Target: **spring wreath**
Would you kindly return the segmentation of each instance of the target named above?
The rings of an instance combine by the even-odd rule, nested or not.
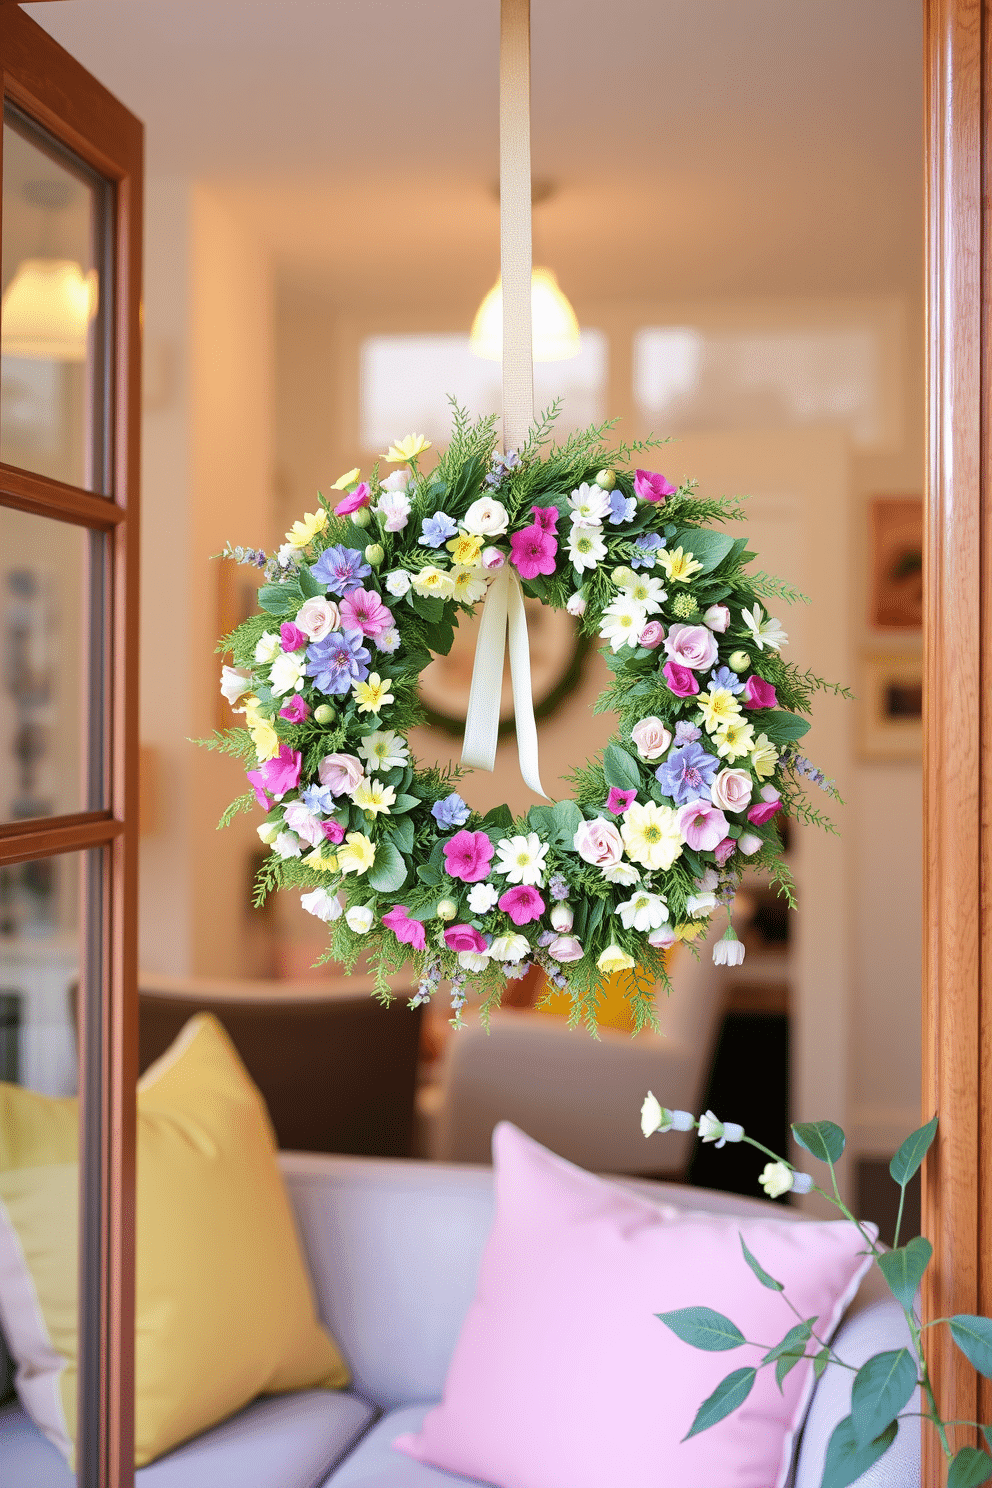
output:
[[[416,1004],[449,980],[456,1021],[471,980],[488,1010],[506,982],[537,962],[553,986],[571,992],[574,1017],[594,1021],[599,988],[608,975],[627,969],[636,1027],[650,1020],[653,987],[666,979],[664,950],[677,940],[695,940],[717,907],[728,908],[746,864],[769,869],[780,891],[793,898],[777,825],[784,816],[830,825],[805,799],[805,781],[833,788],[797,750],[814,690],[827,684],[781,659],[786,632],[764,609],[768,598],[795,600],[797,592],[751,567],[747,541],[706,524],[743,515],[729,499],[705,500],[638,465],[658,441],[607,449],[608,424],[551,445],[554,409],[541,419],[520,451],[499,455],[493,418],[473,423],[456,406],[451,443],[432,471],[419,469],[428,441],[413,435],[390,447],[385,460],[401,469],[363,482],[355,469],[336,482],[336,497],[296,523],[276,556],[229,546],[222,556],[265,568],[259,612],[222,640],[224,696],[244,721],[205,742],[242,759],[250,786],[221,819],[258,804],[267,815],[257,832],[271,850],[258,876],[256,903],[274,888],[301,888],[303,907],[330,926],[329,959],[351,966],[365,952],[386,997],[390,975],[411,958],[420,972]],[[407,731],[422,718],[417,681],[433,655],[449,651],[459,612],[471,612],[498,582],[565,610],[601,639],[614,680],[596,707],[617,714],[618,728],[602,754],[574,772],[571,798],[534,806],[516,821],[504,804],[481,816],[460,792],[462,770],[419,766],[408,748]],[[734,964],[744,953],[730,923],[713,959]]]

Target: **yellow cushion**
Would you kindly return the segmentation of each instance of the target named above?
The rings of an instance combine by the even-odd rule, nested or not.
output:
[[[138,1090],[137,1180],[136,1465],[140,1466],[234,1412],[259,1394],[346,1385],[350,1376],[340,1353],[316,1317],[313,1295],[276,1156],[276,1145],[263,1100],[217,1019],[203,1014],[192,1019],[169,1050],[143,1077]],[[18,1369],[17,1388],[25,1409],[72,1463],[76,1419],[78,1174],[77,1105],[0,1083],[0,1319]]]
[[[635,1031],[630,998],[632,975],[629,971],[621,971],[606,978],[600,996],[596,1019],[597,1026],[631,1034]],[[567,992],[558,991],[548,985],[546,992],[537,1003],[536,1010],[541,1013],[566,1018],[571,1014],[572,1002]],[[671,947],[666,954],[666,968],[671,972],[672,951]]]

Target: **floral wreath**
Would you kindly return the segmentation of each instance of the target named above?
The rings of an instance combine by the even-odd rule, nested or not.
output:
[[[608,423],[550,445],[555,407],[541,418],[521,450],[498,454],[494,419],[471,420],[455,405],[452,442],[431,472],[418,468],[429,441],[413,434],[391,446],[384,460],[405,467],[383,478],[348,471],[332,488],[342,494],[295,524],[276,555],[228,545],[221,556],[265,569],[257,613],[222,640],[222,693],[244,722],[202,741],[242,759],[251,789],[228,808],[220,825],[257,803],[267,814],[257,833],[271,851],[258,873],[256,905],[274,888],[300,888],[302,908],[329,924],[330,944],[322,958],[351,966],[364,953],[375,970],[377,996],[390,997],[389,977],[412,958],[420,974],[415,1006],[448,980],[457,1023],[471,981],[489,1011],[506,983],[537,963],[553,988],[571,992],[573,1018],[592,1022],[605,977],[626,970],[636,1027],[651,1022],[654,985],[667,982],[665,951],[675,942],[696,940],[718,906],[727,908],[729,928],[712,952],[717,963],[736,964],[744,957],[728,914],[745,866],[769,868],[780,893],[795,903],[778,827],[785,815],[831,827],[805,799],[806,780],[837,793],[797,748],[815,690],[833,686],[781,659],[786,632],[763,608],[768,596],[791,602],[803,596],[762,572],[750,573],[747,540],[703,524],[743,517],[729,499],[707,500],[636,464],[659,440],[607,448]],[[516,821],[504,804],[480,816],[458,791],[461,768],[421,767],[411,755],[406,734],[422,717],[417,680],[433,655],[448,653],[459,612],[472,612],[504,565],[511,565],[526,593],[575,616],[586,635],[601,637],[614,680],[596,706],[618,716],[618,729],[601,754],[574,772],[572,798],[534,806]]]

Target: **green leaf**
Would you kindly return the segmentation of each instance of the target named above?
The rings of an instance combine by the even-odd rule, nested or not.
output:
[[[955,1342],[972,1364],[984,1377],[992,1379],[992,1320],[974,1315],[956,1315],[949,1320],[951,1334]]]
[[[813,1360],[813,1367],[815,1379],[819,1381],[830,1360],[830,1349],[825,1347],[816,1354]]]
[[[603,763],[606,784],[620,789],[640,789],[641,779],[639,767],[628,752],[619,745],[612,743],[605,748]]]
[[[390,809],[391,816],[400,815],[409,811],[420,804],[420,797],[402,793],[397,795],[395,800]]]
[[[896,1250],[878,1255],[876,1259],[890,1290],[903,1307],[909,1309],[913,1307],[920,1282],[933,1253],[932,1246],[924,1237],[917,1237]]]
[[[416,909],[409,911],[409,918],[421,922],[426,922],[436,917],[437,907],[439,900],[434,900],[429,903]]]
[[[388,829],[391,840],[400,852],[408,857],[412,854],[414,846],[414,831],[412,822],[407,817],[393,818],[389,824]]]
[[[407,877],[407,868],[403,857],[394,844],[389,839],[384,839],[377,843],[374,863],[368,874],[369,885],[379,893],[390,894],[402,887]]]
[[[854,1439],[858,1449],[868,1446],[893,1422],[912,1396],[918,1385],[917,1367],[909,1349],[882,1352],[868,1360],[858,1371],[853,1382],[851,1398],[851,1416]]]
[[[299,586],[293,582],[284,584],[265,584],[258,589],[258,603],[262,610],[275,616],[283,616],[296,612],[303,598]]]
[[[882,1457],[897,1437],[898,1422],[892,1421],[881,1435],[865,1446],[859,1446],[854,1437],[851,1415],[840,1420],[832,1433],[827,1449],[821,1488],[848,1488]]]
[[[702,572],[712,572],[731,553],[735,545],[735,539],[728,534],[709,529],[687,528],[679,531],[669,546],[673,549],[681,545],[684,551],[691,552],[693,556],[702,566]]]
[[[783,1381],[792,1368],[805,1357],[805,1348],[780,1355],[775,1364],[775,1373],[776,1381],[781,1393]]]
[[[584,933],[587,938],[591,937],[602,921],[606,910],[606,902],[602,899],[596,899],[589,908]]]
[[[425,639],[433,655],[448,655],[453,644],[455,628],[449,619],[443,617],[436,622],[429,623],[426,629]],[[429,601],[434,602],[441,603],[441,601]]]
[[[428,596],[414,596],[411,602],[416,613],[424,619],[429,624],[435,624],[443,618],[444,612],[444,599]]]
[[[551,816],[554,827],[555,835],[567,846],[571,847],[576,832],[583,820],[581,811],[575,802],[570,800],[556,802],[551,809]]]
[[[745,1337],[731,1321],[723,1315],[705,1306],[698,1306],[678,1309],[655,1315],[685,1343],[705,1351],[724,1351],[738,1347],[746,1342]]]
[[[528,825],[548,842],[554,835],[554,820],[551,806],[536,805],[530,808],[527,813]],[[512,820],[508,822],[501,821],[497,825],[507,828],[512,825]],[[489,821],[488,814],[484,820],[488,825]]]
[[[417,875],[419,879],[430,887],[439,887],[442,881],[442,874],[438,869],[428,864],[424,864],[417,867]]]
[[[309,567],[303,566],[297,571],[297,582],[304,599],[326,595],[326,585],[314,577]]]
[[[765,733],[772,743],[781,744],[797,740],[806,734],[811,726],[809,721],[792,713],[780,710],[761,710],[752,716],[755,727],[756,734]]]
[[[830,1121],[823,1121],[814,1123],[796,1123],[792,1125],[792,1132],[797,1142],[814,1157],[822,1161],[836,1163],[844,1152],[846,1138],[843,1131],[837,1124]]]
[[[816,1320],[814,1316],[795,1325],[789,1330],[782,1340],[765,1354],[762,1360],[763,1365],[779,1359],[784,1355],[797,1353],[801,1356],[812,1333],[812,1324]]]
[[[485,825],[509,829],[513,823],[512,813],[507,805],[502,804],[493,808],[484,815],[483,820]]]
[[[992,1476],[992,1458],[984,1450],[971,1446],[966,1446],[955,1454],[947,1477],[947,1488],[977,1488]]]
[[[743,1403],[752,1389],[758,1371],[752,1367],[744,1367],[733,1372],[722,1380],[715,1390],[701,1405],[689,1431],[682,1440],[686,1441],[724,1418]]]
[[[767,1288],[778,1291],[784,1290],[784,1284],[774,1279],[762,1268],[745,1243],[743,1236],[739,1231],[740,1242],[745,1260],[761,1284]]]
[[[939,1120],[935,1115],[930,1122],[915,1131],[903,1142],[890,1163],[890,1173],[895,1183],[905,1186],[918,1170],[935,1137]]]

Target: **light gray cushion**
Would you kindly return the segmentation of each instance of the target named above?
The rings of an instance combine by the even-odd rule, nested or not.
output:
[[[350,1393],[317,1390],[259,1399],[233,1417],[137,1472],[135,1488],[258,1488],[313,1488],[327,1471],[337,1464],[374,1415],[365,1403]],[[0,1481],[4,1488],[72,1488],[76,1481],[58,1450],[44,1437],[15,1402],[0,1409]]]
[[[402,1433],[419,1431],[425,1414],[433,1405],[422,1404],[393,1411],[378,1422],[337,1470],[330,1475],[321,1488],[460,1488],[480,1488],[480,1480],[467,1478],[424,1465],[393,1449],[392,1442]]]
[[[13,1393],[14,1380],[14,1366],[5,1342],[2,1332],[0,1332],[0,1405]]]

